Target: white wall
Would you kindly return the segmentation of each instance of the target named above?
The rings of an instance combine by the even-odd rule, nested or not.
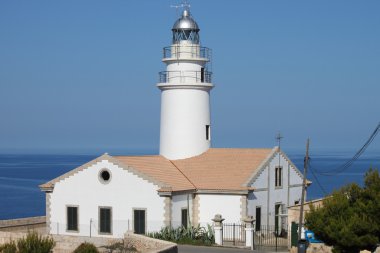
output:
[[[268,170],[266,167],[266,169],[260,172],[256,175],[257,177],[253,184],[251,185],[254,185],[256,189],[258,189],[267,188],[268,182]]]
[[[51,233],[56,234],[65,234],[89,236],[90,232],[90,220],[92,220],[91,231],[91,236],[98,236],[99,220],[98,207],[103,206],[112,207],[112,237],[122,237],[127,230],[133,230],[133,208],[139,208],[146,209],[147,231],[159,230],[164,225],[163,221],[164,217],[164,198],[159,197],[157,193],[157,187],[143,179],[107,161],[104,160],[76,174],[55,184],[54,190],[51,196]],[[79,232],[66,232],[66,205],[73,205],[79,207]],[[107,185],[99,181],[99,173],[103,168],[107,168],[111,173],[112,177]]]
[[[241,223],[241,195],[210,194],[199,194],[199,213],[200,215],[199,220],[202,227],[207,223],[210,224],[212,219],[214,218],[215,214],[221,214],[224,219],[225,219],[225,223]]]
[[[298,200],[301,196],[301,191],[302,177],[290,163],[281,155],[279,160],[278,152],[266,167],[264,171],[261,172],[251,186],[258,189],[248,196],[248,215],[252,215],[255,219],[256,206],[261,206],[261,225],[269,225],[273,226],[275,221],[275,204],[283,204],[285,208],[280,212],[285,213],[287,210],[287,206],[294,204],[294,201]],[[275,168],[280,165],[282,168],[282,187],[275,187]]]
[[[294,202],[298,201],[298,203],[300,203],[302,191],[302,188],[300,187],[292,187],[290,188],[290,192],[289,196],[290,196],[289,206],[295,205],[296,203]]]
[[[261,225],[265,225],[266,223],[266,219],[268,211],[267,204],[267,191],[260,191],[258,192],[253,192],[248,195],[247,214],[248,215],[253,216],[254,219],[256,219],[256,207],[261,207]]]
[[[182,209],[188,209],[190,220],[192,216],[192,194],[182,194],[180,195],[173,195],[172,198],[172,208],[171,212],[172,216],[172,227],[176,228],[182,225],[181,220],[181,213]]]
[[[210,146],[210,140],[206,140],[206,125],[210,125],[210,105],[208,88],[206,89],[185,89],[168,89],[162,90],[161,99],[161,114],[160,137],[160,154],[169,159],[175,160],[195,156],[207,151]]]
[[[298,185],[303,183],[303,178],[298,175],[295,170],[290,170],[290,185]]]

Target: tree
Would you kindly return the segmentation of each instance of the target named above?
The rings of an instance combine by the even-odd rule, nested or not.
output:
[[[305,226],[314,232],[317,238],[321,240],[326,244],[333,247],[333,252],[358,252],[364,249],[374,249],[380,241],[380,178],[379,171],[371,169],[365,174],[365,180],[364,187],[361,187],[356,184],[351,184],[346,186],[335,192],[331,196],[324,199],[322,207],[317,208],[310,206],[310,212],[305,215]]]

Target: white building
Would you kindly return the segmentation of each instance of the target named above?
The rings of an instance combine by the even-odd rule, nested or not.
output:
[[[239,223],[245,216],[253,216],[256,220],[256,226],[269,225],[284,226],[286,221],[282,219],[287,207],[299,201],[301,196],[302,175],[285,154],[277,147],[270,149],[246,149],[210,148],[211,138],[210,106],[211,74],[208,66],[211,58],[211,50],[200,45],[198,25],[191,16],[189,10],[184,10],[182,15],[173,26],[173,38],[172,45],[164,49],[163,61],[167,66],[167,70],[160,73],[160,82],[156,85],[161,91],[161,112],[160,155],[150,156],[112,156],[105,154],[100,157],[40,186],[46,194],[46,212],[49,233],[55,234],[82,235],[120,237],[127,231],[141,233],[156,231],[165,226],[195,225],[210,223],[215,214],[221,214],[226,222]]]

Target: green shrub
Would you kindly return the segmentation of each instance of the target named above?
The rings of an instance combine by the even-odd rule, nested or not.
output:
[[[53,238],[49,237],[44,237],[40,235],[36,232],[29,232],[25,238],[20,239],[17,241],[17,245],[18,253],[50,253],[55,245]]]
[[[75,249],[73,253],[99,253],[99,252],[95,245],[91,243],[83,243],[81,244]]]
[[[17,247],[15,242],[13,241],[10,242],[5,244],[4,244],[0,246],[0,253],[16,253],[17,251]]]
[[[179,227],[175,229],[170,227],[166,227],[162,228],[159,232],[148,233],[148,236],[154,238],[162,240],[170,241],[182,244],[206,245],[212,245],[214,242],[215,236],[212,228],[209,224],[207,230],[203,227],[197,226],[199,227],[190,227],[186,228],[182,227]]]

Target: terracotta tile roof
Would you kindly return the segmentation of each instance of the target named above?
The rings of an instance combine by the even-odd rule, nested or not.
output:
[[[198,156],[186,159],[172,161],[178,169],[182,171],[187,177],[198,189],[207,190],[243,190],[248,188],[243,184],[256,173],[262,163],[268,159],[273,150],[271,149],[255,149],[211,148],[206,152]]]
[[[158,156],[112,156],[117,160],[126,165],[140,172],[144,175],[146,175],[166,185],[161,190],[163,191],[178,191],[196,189],[177,168],[168,160],[162,156],[156,155]]]
[[[169,160],[160,155],[152,156],[110,156],[106,154],[101,156],[96,159],[73,170],[40,186],[41,190],[46,191],[50,191],[54,189],[54,184],[69,177],[82,170],[86,169],[92,165],[102,160],[107,160],[149,181],[154,183],[160,187],[159,192],[166,192],[192,190],[219,191],[238,191],[251,189],[246,186],[248,181],[252,178],[265,162],[269,160],[273,153],[277,149],[252,149],[230,148],[211,148],[206,152],[198,156],[179,160]]]
[[[247,190],[248,188],[244,185],[255,173],[263,162],[267,160],[274,150],[270,149],[251,149],[213,148],[198,156],[185,159],[170,161],[161,156],[139,156],[135,157],[127,156],[115,156],[114,158],[124,164],[131,167],[140,172],[165,184],[167,187],[162,187],[161,191],[175,191],[196,189],[199,190],[217,190],[221,191],[236,190]]]

